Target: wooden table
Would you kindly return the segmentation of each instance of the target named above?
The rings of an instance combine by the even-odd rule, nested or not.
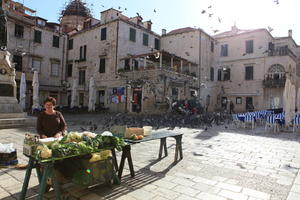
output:
[[[173,137],[176,141],[175,155],[174,162],[178,161],[178,155],[181,161],[182,157],[183,159],[182,146],[182,138],[183,134],[181,133],[177,133],[166,130],[161,130],[159,131],[153,131],[151,135],[145,137],[141,140],[137,140],[125,139],[125,140],[128,144],[125,146],[123,148],[121,159],[118,171],[118,176],[120,180],[121,178],[126,158],[127,159],[130,171],[131,177],[135,176],[132,159],[131,152],[131,145],[148,141],[160,139],[160,146],[159,151],[158,158],[161,158],[164,150],[164,156],[168,156],[166,139],[168,138],[166,137]]]
[[[42,200],[46,189],[47,182],[47,178],[50,177],[52,181],[54,192],[55,190],[55,198],[58,200],[62,199],[60,188],[60,186],[57,180],[57,178],[55,174],[54,165],[56,161],[58,161],[74,157],[83,156],[88,154],[82,154],[84,155],[79,155],[69,156],[62,158],[53,158],[46,160],[36,160],[35,158],[28,156],[26,157],[29,157],[29,161],[24,180],[21,193],[19,198],[20,200],[24,200],[26,196],[28,185],[31,175],[32,169],[36,168],[39,184],[38,196],[37,198],[38,200]],[[117,171],[117,165],[116,160],[114,160],[115,156],[115,152],[113,148],[112,154],[113,152],[113,159],[112,161],[115,168]],[[115,170],[113,170],[113,177],[114,179],[118,179],[115,174]],[[121,181],[117,180],[117,183]],[[43,170],[40,169],[43,168]]]

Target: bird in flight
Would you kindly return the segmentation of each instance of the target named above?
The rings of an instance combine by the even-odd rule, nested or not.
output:
[[[274,2],[278,5],[279,4],[279,0],[274,0]]]
[[[218,20],[220,24],[222,20],[219,16],[218,19]]]
[[[268,31],[270,32],[274,30],[274,29],[269,26],[268,27]]]
[[[206,13],[205,9],[204,11],[203,9],[201,13],[202,14]]]
[[[135,14],[138,14],[136,15],[140,17],[140,15],[138,12]]]
[[[216,29],[217,30],[213,30],[214,33],[216,33],[220,31]]]
[[[153,12],[156,13],[156,9],[154,9]]]
[[[121,8],[119,5],[118,7],[119,11]]]
[[[123,9],[126,11],[127,11],[127,8]]]
[[[212,17],[213,13],[209,13],[209,17]]]
[[[209,4],[208,9],[212,8],[211,4],[210,6]]]
[[[104,7],[104,5],[100,5],[103,7]]]

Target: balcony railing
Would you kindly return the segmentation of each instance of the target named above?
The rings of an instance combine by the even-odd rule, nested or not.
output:
[[[290,56],[296,59],[297,57],[291,50],[291,49],[287,47],[289,46],[278,46],[280,47],[276,47],[273,49],[269,49],[268,54],[268,56]]]
[[[265,88],[277,88],[284,87],[285,85],[286,78],[284,74],[283,75],[281,74],[273,74],[271,75],[266,75],[264,81],[263,79],[263,84]]]

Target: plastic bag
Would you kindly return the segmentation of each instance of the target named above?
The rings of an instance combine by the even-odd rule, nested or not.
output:
[[[5,144],[0,143],[0,153],[10,153],[16,151],[14,147],[13,149],[13,143]]]

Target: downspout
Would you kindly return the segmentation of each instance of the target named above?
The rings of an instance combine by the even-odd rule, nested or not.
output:
[[[198,93],[198,97],[200,101],[200,93],[201,79],[201,39],[202,41],[201,34],[201,30],[199,30],[200,34],[199,41],[199,66],[198,71],[199,69],[198,73],[198,77],[199,81],[198,85],[199,89],[197,90],[199,90]]]
[[[65,56],[65,42],[66,44],[65,39],[67,38],[63,37],[63,47],[62,51],[63,49],[62,56],[62,64],[61,79],[61,84],[63,87],[62,83],[65,82],[66,78],[64,75],[64,68],[66,67]],[[62,92],[59,94],[61,94],[60,97],[60,104],[62,104],[62,100],[61,95],[62,97]],[[64,34],[63,35],[64,37]]]

